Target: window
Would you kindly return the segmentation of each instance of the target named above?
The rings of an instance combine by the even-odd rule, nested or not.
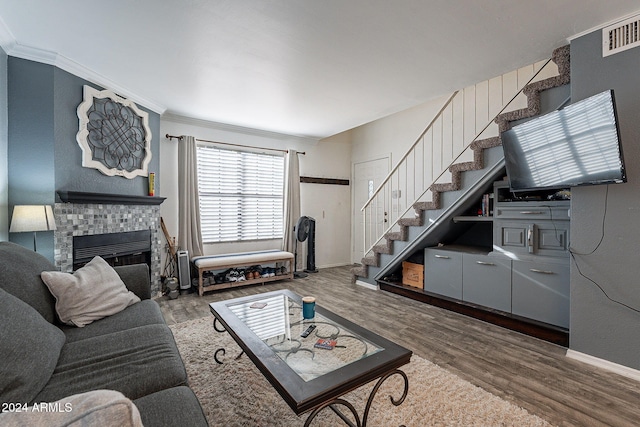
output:
[[[202,236],[205,243],[257,240],[268,239],[278,239],[283,237],[283,210],[284,160],[282,156],[222,149],[213,146],[199,145],[197,150],[198,164],[199,194]]]

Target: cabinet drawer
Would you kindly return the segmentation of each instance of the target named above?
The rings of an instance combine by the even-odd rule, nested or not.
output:
[[[463,300],[469,302],[492,308],[506,312],[511,312],[511,260],[483,255],[469,254],[463,254]]]
[[[512,280],[512,312],[515,314],[565,328],[569,328],[570,304],[570,292],[569,265],[560,263],[545,263],[525,261],[513,261]]]
[[[532,221],[541,220],[569,220],[569,206],[508,206],[506,207],[500,206],[495,208],[494,217],[506,219],[515,219]]]
[[[424,261],[425,268],[424,275],[424,290],[430,292],[441,295],[460,300],[462,299],[462,252],[447,251],[433,248],[426,248],[424,254],[425,254]]]

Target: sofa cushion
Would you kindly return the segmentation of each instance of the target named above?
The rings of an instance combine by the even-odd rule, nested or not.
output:
[[[135,400],[134,403],[140,412],[143,424],[147,427],[181,426],[198,427],[206,427],[208,424],[199,401],[191,389],[185,386],[180,386],[154,393]]]
[[[70,394],[80,393],[96,389],[110,389],[120,391],[128,398],[135,399],[157,391],[181,385],[186,385],[187,381],[186,372],[171,332],[167,325],[148,325],[68,343],[63,347],[57,366],[50,380],[38,396],[35,401],[54,401]]]
[[[119,312],[140,300],[134,293],[128,291],[120,277],[108,263],[100,257],[96,256],[87,264],[73,273],[46,271],[41,273],[41,277],[55,298],[55,305],[56,311],[61,321],[66,324],[82,327],[94,321]]]
[[[84,327],[80,328],[73,326],[61,325],[60,328],[65,334],[67,343],[107,334],[141,326],[156,324],[164,325],[165,321],[160,308],[156,301],[150,300],[144,300],[128,307],[123,311],[96,321]]]
[[[30,402],[41,390],[49,380],[53,373],[59,358],[66,337],[59,329],[48,322],[33,308],[18,298],[0,289],[0,402],[5,403],[21,403]]]
[[[52,271],[56,270],[55,266],[43,256],[31,250],[11,242],[0,242],[0,288],[17,297],[38,311],[48,322],[53,323],[56,319],[54,307],[55,300],[39,276],[42,271]]]
[[[21,412],[8,412],[0,414],[0,425],[7,427],[21,427],[25,426],[36,427],[106,426],[139,427],[143,426],[138,408],[131,401],[118,392],[110,390],[98,390],[66,397],[55,402],[45,403],[39,403]]]

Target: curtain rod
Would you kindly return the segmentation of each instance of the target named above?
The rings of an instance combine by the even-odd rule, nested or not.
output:
[[[223,142],[206,140],[196,138],[196,141],[203,142],[218,144],[232,146],[248,148],[256,149],[261,150],[266,150],[282,152],[287,153],[290,151],[288,150],[269,148],[252,146],[237,144]],[[175,139],[181,140],[183,136],[176,136],[165,134],[166,138],[170,140]],[[299,154],[306,155],[306,152],[296,152]]]

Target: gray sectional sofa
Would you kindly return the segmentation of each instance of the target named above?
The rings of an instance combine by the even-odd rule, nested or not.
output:
[[[188,386],[185,368],[172,335],[156,302],[150,299],[149,273],[146,265],[115,267],[116,271],[128,289],[142,300],[114,314],[81,327],[65,325],[60,322],[55,309],[55,299],[41,278],[40,272],[56,270],[54,266],[44,257],[21,246],[8,242],[0,242],[0,361],[0,402],[5,410],[46,402],[55,402],[70,396],[98,390],[116,390],[134,403],[144,426],[208,426],[197,397]],[[45,426],[47,414],[42,412],[43,421]]]

